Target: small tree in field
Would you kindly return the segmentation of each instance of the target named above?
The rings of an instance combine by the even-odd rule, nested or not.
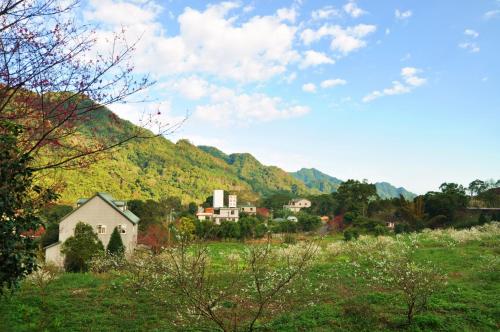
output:
[[[98,238],[97,234],[93,230],[91,226],[82,222],[78,222],[75,228],[74,235],[65,241],[62,246],[62,252],[65,256],[64,264],[66,271],[73,272],[85,272],[89,270],[89,264],[93,257],[100,254],[104,251],[104,247],[102,243]]]
[[[110,240],[106,249],[109,254],[120,256],[123,256],[125,252],[125,247],[124,245],[117,227],[115,227],[111,235]]]
[[[151,290],[162,299],[168,298],[177,301],[176,306],[182,324],[192,324],[193,319],[200,319],[223,331],[254,331],[259,324],[269,321],[277,315],[284,312],[297,303],[303,304],[303,295],[298,295],[299,281],[303,282],[302,276],[308,269],[318,249],[315,243],[309,242],[282,248],[274,248],[269,244],[251,247],[244,255],[228,254],[222,267],[215,265],[210,258],[209,249],[205,246],[193,245],[189,247],[184,245],[168,249],[141,267],[148,270],[147,280],[142,289]]]
[[[351,257],[351,262],[356,275],[364,277],[364,281],[378,289],[383,289],[398,293],[406,306],[406,315],[407,323],[411,325],[415,313],[425,310],[429,297],[445,284],[445,276],[430,262],[418,262],[415,258],[415,253],[418,246],[417,240],[414,236],[406,240],[402,239],[395,241],[390,238],[380,237],[369,240],[350,242],[351,246],[347,251]]]

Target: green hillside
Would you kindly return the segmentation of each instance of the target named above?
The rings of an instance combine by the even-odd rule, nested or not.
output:
[[[199,146],[198,148],[225,162],[239,178],[247,183],[257,192],[263,195],[266,195],[276,191],[290,191],[292,186],[296,186],[298,194],[320,193],[313,188],[309,188],[301,181],[295,178],[280,168],[273,166],[267,166],[262,164],[254,157],[250,154],[246,153],[237,153],[228,155],[213,147],[203,146]]]
[[[304,182],[307,187],[314,190],[317,190],[323,193],[328,193],[336,191],[338,187],[343,181],[337,178],[333,177],[313,168],[309,169],[303,168],[300,171],[289,173],[295,178]],[[378,195],[382,198],[396,198],[402,195],[407,199],[413,199],[416,195],[401,187],[398,188],[386,182],[379,182],[375,183]]]
[[[319,170],[313,168],[307,169],[308,168],[303,168],[298,171],[289,174],[305,183],[308,188],[315,189],[323,193],[328,193],[336,191],[338,187],[343,181],[337,178],[328,175],[319,171]]]
[[[401,187],[397,188],[389,183],[385,182],[378,182],[376,183],[375,183],[377,190],[378,195],[382,198],[391,198],[398,197],[401,195],[406,199],[411,200],[417,196],[417,195],[413,193],[406,190],[405,188]]]
[[[157,199],[167,196],[178,196],[185,202],[193,201],[201,202],[216,189],[223,189],[237,193],[242,201],[255,201],[261,196],[276,190],[290,190],[294,183],[302,194],[311,193],[310,189],[284,171],[276,167],[264,166],[249,154],[236,154],[227,156],[221,152],[218,156],[214,147],[212,152],[206,147],[198,148],[185,139],[174,143],[163,137],[157,137],[152,139],[134,140],[109,153],[107,157],[88,168],[80,170],[59,170],[43,180],[47,183],[55,182],[64,184],[60,202],[72,203],[79,198],[88,196],[98,191],[110,192],[114,197],[124,199]],[[118,118],[108,109],[104,108],[93,116],[92,120],[80,127],[79,131],[84,139],[90,137],[109,139],[125,136],[137,128],[131,123]]]

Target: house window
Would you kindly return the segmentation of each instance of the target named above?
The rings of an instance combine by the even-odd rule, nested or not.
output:
[[[119,233],[124,234],[126,234],[126,225],[118,225],[117,228]]]
[[[97,228],[97,233],[100,234],[106,234],[106,226],[104,225],[98,225]]]

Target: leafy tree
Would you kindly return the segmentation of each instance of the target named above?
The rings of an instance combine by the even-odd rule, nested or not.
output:
[[[311,196],[309,198],[311,202],[311,206],[310,210],[312,214],[321,215],[333,216],[336,210],[338,209],[339,205],[336,199],[330,194],[322,194],[324,195]]]
[[[149,225],[146,231],[140,233],[138,237],[138,243],[143,244],[150,247],[151,251],[155,254],[159,254],[163,248],[167,247],[169,243],[169,231],[165,225],[153,224],[154,225]]]
[[[300,230],[307,232],[316,230],[322,225],[320,217],[300,211],[297,216],[298,218],[298,226]]]
[[[188,213],[192,215],[195,215],[197,213],[198,209],[198,205],[194,202],[190,202],[188,205],[187,210]]]
[[[193,239],[196,229],[195,223],[193,219],[188,217],[183,217],[179,219],[179,221],[175,224],[175,228],[181,242],[187,242]]]
[[[230,221],[222,221],[220,225],[218,227],[219,231],[219,235],[221,238],[228,239],[235,239],[240,238],[240,229],[238,223]]]
[[[97,234],[93,231],[92,226],[79,221],[75,227],[74,235],[70,237],[63,243],[61,252],[65,255],[64,265],[67,272],[85,272],[89,270],[89,264],[93,257],[100,254],[104,251],[104,247]]]
[[[339,202],[339,212],[356,212],[362,215],[366,215],[368,204],[372,199],[378,199],[376,185],[367,183],[365,179],[363,182],[351,179],[344,182],[338,187],[337,192],[331,194]]]
[[[11,122],[0,120],[0,295],[5,288],[12,288],[16,286],[19,280],[29,274],[36,269],[36,257],[35,252],[36,246],[32,238],[23,234],[39,228],[42,224],[40,219],[37,215],[41,203],[54,199],[58,197],[50,190],[45,191],[41,188],[33,185],[33,171],[29,166],[32,157],[21,153],[18,147],[19,138],[22,132],[22,127]]]
[[[429,225],[433,227],[447,226],[453,224],[455,221],[455,216],[457,211],[466,207],[468,202],[468,198],[464,189],[463,186],[453,183],[444,183],[440,186],[441,192],[428,192],[424,197],[424,208],[430,219],[433,219],[434,222]],[[443,217],[435,218],[442,215]]]
[[[121,235],[117,227],[115,227],[111,235],[110,240],[106,249],[108,253],[119,256],[123,256],[125,252],[125,247],[122,241]]]
[[[282,192],[276,192],[263,198],[261,203],[260,205],[266,208],[271,209],[275,211],[282,209],[284,205],[286,205],[292,198],[296,197],[293,193],[284,191],[280,191]]]
[[[470,193],[471,197],[480,194],[488,188],[488,186],[484,181],[477,179],[476,179],[469,184],[468,189]]]

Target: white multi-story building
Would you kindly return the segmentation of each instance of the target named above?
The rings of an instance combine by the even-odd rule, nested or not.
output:
[[[213,197],[213,208],[219,208],[224,207],[224,190],[214,190]]]
[[[200,221],[209,220],[213,220],[216,224],[220,224],[223,221],[230,221],[237,222],[239,219],[239,210],[237,206],[237,195],[228,195],[228,206],[224,206],[224,190],[214,190],[213,199],[213,207],[204,209],[205,210],[197,212],[197,216]]]
[[[289,201],[288,205],[284,205],[283,208],[286,209],[287,209],[295,213],[299,212],[302,208],[307,208],[311,207],[311,201],[308,200],[303,198],[297,198],[290,201]]]

